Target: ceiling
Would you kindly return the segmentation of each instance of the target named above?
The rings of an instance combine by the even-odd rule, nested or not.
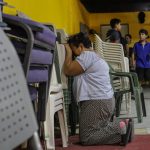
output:
[[[127,12],[144,11],[149,11],[150,9],[150,0],[80,0],[81,2],[89,12],[94,13],[101,13],[118,12]]]

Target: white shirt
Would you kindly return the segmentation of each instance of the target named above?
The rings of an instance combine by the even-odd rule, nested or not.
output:
[[[93,51],[85,51],[81,53],[81,55],[76,58],[76,60],[81,66],[85,72],[77,76],[75,76],[73,86],[74,95],[76,100],[79,101],[92,100],[105,99],[109,99],[113,97],[113,90],[110,81],[109,71],[109,67],[105,61],[101,58]]]

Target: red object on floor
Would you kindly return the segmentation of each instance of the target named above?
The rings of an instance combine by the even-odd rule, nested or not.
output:
[[[90,146],[83,146],[79,144],[79,137],[77,136],[73,136],[69,137],[69,146],[66,148],[62,148],[61,141],[61,139],[56,139],[56,150],[150,150],[150,135],[136,135],[133,141],[126,146],[124,147],[125,146],[113,145],[106,145]]]

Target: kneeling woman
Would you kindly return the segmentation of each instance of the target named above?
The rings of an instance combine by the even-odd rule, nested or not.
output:
[[[122,139],[121,133],[126,135],[126,126],[124,122],[119,122],[118,120],[114,120],[111,123],[111,118],[114,111],[115,103],[113,96],[113,90],[110,81],[109,72],[109,68],[106,62],[92,50],[91,45],[89,38],[82,33],[79,33],[75,35],[70,37],[67,44],[65,45],[66,51],[66,56],[65,60],[64,69],[66,75],[75,76],[74,79],[73,89],[75,98],[80,104],[80,113],[79,117],[80,121],[79,125],[80,131],[79,129],[80,140],[81,144],[86,145],[109,144],[120,143]],[[72,60],[72,54],[78,57],[74,60]]]

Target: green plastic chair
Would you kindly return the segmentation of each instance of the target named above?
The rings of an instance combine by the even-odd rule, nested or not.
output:
[[[93,46],[96,51],[99,55],[101,57],[106,60],[108,64],[110,67],[110,74],[112,85],[114,90],[114,94],[116,101],[116,116],[120,116],[121,105],[124,95],[126,95],[125,97],[129,97],[127,95],[130,95],[131,92],[134,97],[136,106],[136,110],[137,114],[138,122],[142,122],[143,120],[143,116],[146,116],[146,112],[144,99],[144,95],[142,91],[142,89],[138,81],[138,79],[136,73],[124,72],[121,71],[127,71],[127,69],[125,69],[125,63],[123,66],[124,60],[125,62],[123,55],[124,57],[122,46],[119,44],[103,42],[98,35],[94,34],[89,36],[91,37],[90,38],[93,43]],[[120,69],[118,69],[118,66],[114,71],[113,69],[110,65],[109,63],[111,63],[113,66],[113,63],[117,63],[118,64]],[[117,54],[115,53],[121,52],[122,58],[121,58],[118,56],[120,59],[116,59],[116,55],[115,57],[111,57]],[[129,80],[129,85],[124,83],[128,82],[127,77]],[[121,72],[116,72],[116,70],[117,69]],[[115,50],[113,53],[112,50]],[[119,65],[117,62],[119,61]],[[111,60],[114,59],[113,61]],[[119,52],[118,50],[119,48]],[[108,51],[109,49],[109,53]],[[127,98],[126,100],[128,100]],[[143,110],[143,114],[142,112]],[[117,49],[117,52],[116,51]]]
[[[120,115],[121,106],[123,95],[124,94],[131,92],[135,101],[137,117],[138,121],[138,123],[141,123],[143,120],[143,116],[146,116],[146,112],[144,98],[143,92],[138,80],[137,74],[132,72],[118,72],[114,71],[114,70],[109,64],[110,70],[110,74],[113,90],[114,88],[114,94],[116,101],[116,109],[115,114],[118,118]],[[128,78],[129,80],[129,87],[124,87],[116,90],[114,82],[116,80],[118,80],[122,78]]]

